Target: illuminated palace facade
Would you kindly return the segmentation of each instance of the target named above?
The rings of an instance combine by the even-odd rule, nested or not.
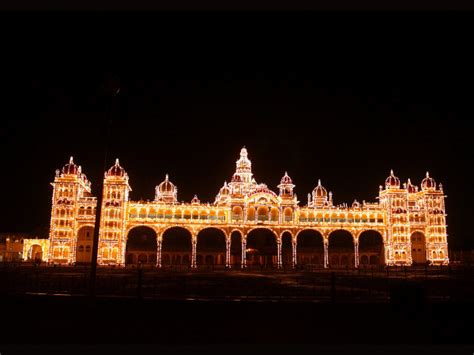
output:
[[[137,227],[149,227],[156,233],[156,248],[154,262],[158,268],[162,266],[162,247],[165,234],[169,229],[178,227],[188,231],[191,239],[189,255],[189,267],[198,267],[196,247],[202,231],[211,228],[220,230],[225,239],[225,251],[222,263],[231,268],[231,235],[239,233],[240,267],[246,267],[249,248],[247,244],[248,237],[255,229],[266,229],[272,232],[276,246],[275,267],[283,267],[282,242],[284,234],[291,241],[290,263],[294,268],[298,263],[298,251],[299,235],[309,230],[316,231],[320,235],[322,247],[321,266],[327,267],[331,266],[328,250],[334,242],[333,232],[343,230],[350,234],[352,240],[350,258],[350,264],[356,267],[360,265],[359,244],[363,234],[368,231],[376,232],[380,239],[381,249],[381,263],[387,265],[411,265],[415,262],[426,262],[432,265],[448,265],[447,229],[443,188],[427,173],[419,188],[411,183],[410,179],[402,185],[392,171],[380,188],[377,202],[334,205],[331,191],[327,192],[319,180],[304,206],[299,205],[292,180],[285,172],[278,187],[278,194],[271,190],[264,183],[257,183],[252,174],[252,165],[246,149],[242,148],[230,181],[221,187],[213,203],[201,203],[195,195],[190,203],[177,202],[177,188],[168,177],[156,187],[154,200],[146,202],[129,200],[131,189],[128,175],[118,161],[105,173],[99,235],[98,258],[99,265],[125,265],[127,240],[130,232]],[[68,164],[56,172],[53,188],[50,236],[40,247],[49,262],[66,264],[90,260],[97,199],[91,195],[91,183],[71,157]],[[25,242],[24,255],[28,255],[30,249],[37,246],[33,240]]]

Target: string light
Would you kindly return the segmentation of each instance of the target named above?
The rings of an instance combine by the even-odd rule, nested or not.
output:
[[[124,265],[127,236],[130,230],[139,226],[148,226],[157,233],[157,266],[161,266],[161,251],[163,235],[169,228],[180,227],[187,229],[192,234],[192,267],[196,267],[196,244],[198,232],[207,228],[219,228],[226,236],[226,266],[231,267],[230,238],[233,231],[240,232],[242,247],[242,267],[246,266],[246,254],[247,236],[253,229],[266,228],[274,233],[278,248],[277,265],[282,267],[281,238],[284,231],[292,235],[292,261],[294,267],[297,261],[296,249],[298,233],[310,229],[319,231],[323,237],[324,253],[324,267],[328,266],[328,247],[330,234],[336,230],[345,230],[351,233],[354,241],[355,267],[359,262],[359,237],[364,231],[373,230],[382,236],[385,256],[384,260],[387,265],[410,265],[415,261],[423,261],[420,255],[412,253],[412,235],[420,232],[424,237],[425,258],[430,264],[443,265],[449,264],[446,225],[446,220],[443,187],[427,174],[421,183],[421,189],[411,183],[410,179],[400,188],[400,181],[392,171],[379,191],[378,202],[353,202],[350,207],[346,204],[334,205],[332,193],[327,191],[320,181],[308,197],[308,205],[300,206],[290,176],[285,172],[278,187],[279,195],[269,189],[266,184],[257,183],[252,173],[252,164],[244,146],[236,163],[236,170],[229,183],[225,182],[213,204],[203,203],[195,196],[190,203],[177,202],[177,188],[166,174],[165,180],[155,188],[155,201],[130,201],[129,196],[131,189],[128,176],[118,160],[104,175],[103,204],[99,240],[98,263],[102,265]],[[27,255],[33,244],[39,245],[49,261],[57,263],[74,263],[76,256],[77,236],[81,228],[93,226],[97,199],[91,195],[91,184],[71,157],[69,163],[56,172],[53,187],[50,234],[47,241],[25,240],[23,255]]]

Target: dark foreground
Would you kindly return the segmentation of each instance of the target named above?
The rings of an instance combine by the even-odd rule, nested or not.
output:
[[[4,296],[1,300],[4,310],[12,313],[2,323],[2,340],[11,343],[79,343],[86,344],[109,343],[153,343],[165,345],[244,344],[382,344],[456,345],[472,343],[474,307],[469,303],[425,303],[421,304],[407,303],[349,303],[228,301],[171,301],[139,299],[109,298],[88,299],[84,297],[64,296]]]
[[[429,350],[430,354],[441,353],[472,353],[474,308],[472,272],[428,270],[419,272],[399,270],[381,271],[328,271],[291,273],[233,272],[167,272],[127,270],[99,270],[97,287],[98,295],[94,297],[87,296],[87,273],[76,269],[4,269],[2,274],[0,300],[3,310],[0,333],[3,344],[9,344],[9,353],[44,353],[31,347],[35,344],[83,344],[74,348],[81,353],[149,353],[152,349],[131,347],[130,344],[153,344],[152,353],[160,349],[188,353],[197,347],[208,353],[261,353],[258,349],[268,353],[293,351],[304,345],[301,352],[311,349],[329,350],[339,346],[343,353],[353,353],[353,349],[372,349],[372,353],[388,353],[387,346],[394,346],[392,353],[406,353],[407,349],[399,346],[415,346],[413,351]],[[124,344],[118,347],[98,347],[94,344]],[[63,353],[65,348],[55,351],[50,345],[48,353]]]

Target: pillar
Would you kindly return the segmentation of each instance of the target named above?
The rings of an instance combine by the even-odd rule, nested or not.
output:
[[[159,268],[161,268],[162,264],[161,260],[162,256],[161,249],[162,251],[162,239],[161,237],[157,239],[157,262],[156,266]]]
[[[354,242],[354,251],[355,265],[354,263],[356,269],[357,268],[359,267],[359,242],[360,241],[356,240]]]
[[[192,253],[191,264],[191,268],[195,268],[197,267],[196,260],[196,253],[197,241],[197,237],[196,235],[192,235]]]
[[[282,268],[282,240],[281,236],[277,238],[277,268],[280,269]]]
[[[328,257],[328,243],[329,243],[327,238],[326,237],[323,241],[324,245],[324,268],[328,268],[329,264]]]
[[[241,253],[242,251],[241,260],[241,268],[246,268],[246,240],[247,236],[243,236],[242,234],[241,241]]]
[[[227,237],[229,238],[226,237],[226,258],[225,265],[226,263],[226,268],[231,268],[231,236]]]
[[[297,241],[296,237],[294,238],[292,238],[292,268],[295,269],[297,264]]]

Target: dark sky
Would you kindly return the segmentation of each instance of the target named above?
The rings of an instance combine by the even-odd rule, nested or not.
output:
[[[0,231],[26,232],[48,227],[53,174],[72,154],[94,184],[102,175],[104,140],[103,124],[108,100],[100,87],[114,75],[120,78],[121,93],[113,100],[113,124],[109,147],[109,165],[118,156],[129,174],[133,199],[153,199],[155,187],[167,172],[178,187],[178,200],[189,201],[196,192],[201,200],[212,202],[222,183],[232,175],[240,148],[246,145],[256,179],[274,189],[286,170],[293,179],[301,205],[320,177],[328,189],[333,191],[335,203],[351,203],[354,199],[374,201],[391,167],[404,182],[409,177],[418,185],[427,170],[446,188],[449,240],[452,247],[473,247],[471,233],[465,223],[472,218],[473,170],[471,107],[473,58],[470,52],[473,19],[467,14],[355,12],[351,13],[236,13],[220,12],[178,13],[58,13],[2,15],[1,27],[11,33],[2,46],[5,73],[0,147],[1,182],[3,186]]]

